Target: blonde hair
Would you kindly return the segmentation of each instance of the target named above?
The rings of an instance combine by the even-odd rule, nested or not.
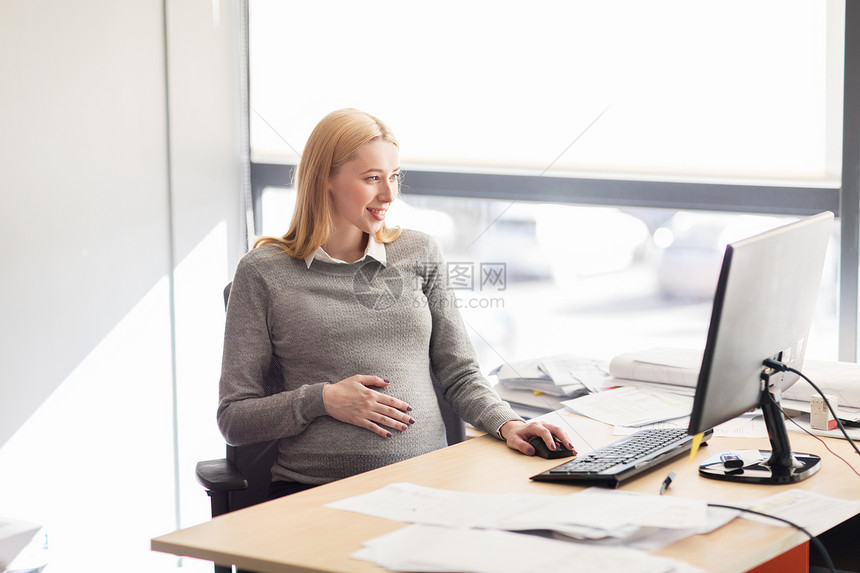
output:
[[[328,114],[319,122],[310,135],[299,162],[295,180],[297,193],[294,213],[288,232],[281,237],[262,237],[256,241],[254,248],[273,243],[294,258],[303,259],[314,252],[328,240],[332,229],[330,195],[328,191],[328,178],[337,173],[341,166],[352,159],[359,148],[370,142],[380,140],[399,146],[394,134],[381,120],[367,113],[354,109],[342,109]],[[381,243],[390,243],[400,235],[400,227],[391,229],[383,225],[374,235]]]

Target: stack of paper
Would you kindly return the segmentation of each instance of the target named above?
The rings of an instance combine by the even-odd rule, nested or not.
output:
[[[633,427],[639,427],[660,422],[688,417],[692,408],[692,398],[672,393],[631,387],[622,387],[561,402],[565,407],[576,413],[611,425]]]
[[[550,396],[567,398],[591,391],[597,391],[602,388],[608,378],[608,372],[598,361],[580,358],[568,355],[561,355],[526,361],[502,364],[489,374],[497,376],[499,385],[507,389],[539,392]]]

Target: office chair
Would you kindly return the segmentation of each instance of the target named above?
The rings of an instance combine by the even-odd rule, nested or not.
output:
[[[217,516],[262,502],[266,499],[271,478],[271,468],[277,456],[277,439],[273,441],[239,446],[226,445],[226,458],[198,462],[196,466],[196,477],[210,498],[212,518]],[[451,445],[465,440],[465,424],[449,404],[441,396],[440,386],[434,376],[433,381],[446,430],[447,442]],[[280,386],[280,368],[277,361],[273,359],[263,385],[274,393]],[[233,568],[215,565],[215,573],[230,573]],[[232,283],[228,283],[224,290],[224,303],[226,308]]]

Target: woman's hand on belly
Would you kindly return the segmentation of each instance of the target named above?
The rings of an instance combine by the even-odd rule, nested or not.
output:
[[[355,375],[333,384],[327,384],[322,392],[327,414],[336,419],[371,431],[383,437],[391,438],[390,429],[405,431],[415,420],[407,413],[413,409],[408,403],[374,390],[373,387],[387,387],[390,382],[376,376],[362,375]]]

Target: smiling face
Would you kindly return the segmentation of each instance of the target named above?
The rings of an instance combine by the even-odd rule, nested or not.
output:
[[[399,152],[397,146],[384,140],[375,140],[364,145],[357,150],[352,159],[346,162],[328,179],[329,192],[331,196],[331,217],[334,228],[334,234],[346,237],[354,234],[359,242],[363,239],[363,233],[374,234],[383,226],[386,212],[398,193],[400,178]]]

